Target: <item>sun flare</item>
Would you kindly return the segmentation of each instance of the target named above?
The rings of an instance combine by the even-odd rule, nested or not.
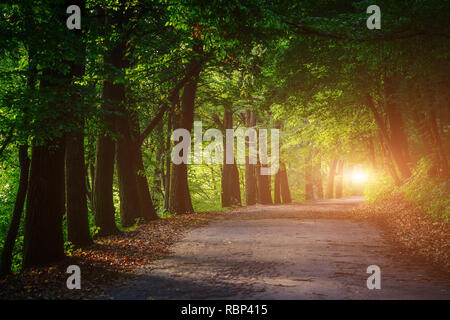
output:
[[[354,183],[365,183],[368,178],[368,174],[365,172],[361,170],[357,170],[359,171],[353,171],[351,175],[351,178]]]

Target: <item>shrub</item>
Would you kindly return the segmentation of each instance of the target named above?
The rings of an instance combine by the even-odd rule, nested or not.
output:
[[[379,175],[372,178],[368,182],[365,187],[364,194],[366,202],[371,203],[381,202],[390,199],[396,194],[401,195],[404,200],[418,207],[434,218],[441,218],[447,221],[450,219],[450,184],[448,180],[430,177],[428,173],[432,165],[430,159],[422,158],[414,169],[410,178],[400,187],[396,187],[391,176]]]
[[[365,201],[369,203],[374,203],[384,201],[390,199],[393,195],[395,191],[395,184],[391,176],[385,175],[380,174],[378,175],[374,175],[370,178],[366,184],[364,189],[364,193]]]
[[[429,177],[428,173],[432,165],[430,160],[423,158],[419,162],[415,169],[413,171],[411,178],[405,183],[399,189],[405,200],[418,206],[434,218],[442,218],[447,221],[450,217],[450,197],[449,192],[450,186],[448,181],[436,178]]]

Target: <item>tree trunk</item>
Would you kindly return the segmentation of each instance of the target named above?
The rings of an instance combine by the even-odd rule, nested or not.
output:
[[[331,163],[329,168],[329,172],[327,184],[327,193],[326,195],[328,199],[332,199],[334,196],[334,181],[336,172],[337,160],[338,159],[333,159]]]
[[[354,195],[353,185],[352,178],[349,178],[348,181],[348,188],[350,195]],[[354,166],[353,164],[349,164],[348,167],[348,172],[352,173],[353,171]]]
[[[244,158],[246,159],[245,170],[245,181],[246,201],[246,205],[252,205],[256,204],[257,198],[257,188],[256,169],[256,165],[249,163],[249,159],[248,155]],[[247,128],[256,126],[256,118],[254,112],[250,110],[246,110],[245,120]]]
[[[84,247],[93,243],[90,235],[87,203],[86,194],[86,169],[84,159],[84,139],[82,129],[69,133],[66,138],[66,153],[65,157],[66,171],[67,214],[67,231],[68,241],[78,247]]]
[[[91,164],[86,164],[86,174],[85,179],[86,189],[87,199],[88,199],[90,204],[92,205],[93,199],[93,195],[92,197],[93,191],[91,183],[92,180],[90,180],[89,175],[89,166],[90,168]]]
[[[141,204],[139,200],[139,196],[137,184],[137,165],[138,151],[132,138],[128,111],[123,106],[121,109],[122,115],[116,118],[116,126],[117,132],[121,135],[116,142],[116,159],[118,182],[119,186],[121,227],[129,227],[135,224],[137,219],[141,217]],[[119,92],[123,92],[122,101],[124,101],[124,89],[123,85],[119,85],[114,89]]]
[[[308,154],[306,158],[305,169],[305,200],[314,200],[313,177],[312,160],[312,156],[311,151],[308,151]]]
[[[145,172],[142,151],[142,146],[139,140],[140,136],[140,129],[138,117],[135,113],[130,116],[130,121],[132,133],[132,146],[134,149],[133,153],[135,156],[135,171],[138,194],[140,206],[141,211],[140,212],[139,217],[143,219],[147,222],[158,219],[158,216],[155,208],[150,194],[150,190]]]
[[[103,133],[98,139],[97,144],[93,190],[93,204],[95,215],[94,217],[96,226],[100,228],[98,235],[101,236],[105,236],[115,234],[119,232],[115,222],[115,210],[113,198],[113,182],[114,168],[115,146],[114,142],[109,134]]]
[[[155,208],[150,194],[148,182],[144,172],[145,168],[144,167],[142,156],[142,152],[140,146],[136,146],[137,148],[137,171],[138,169],[137,178],[137,184],[139,200],[141,205],[141,212],[140,216],[147,222],[158,219],[158,216]]]
[[[0,274],[2,275],[11,273],[11,268],[13,251],[19,228],[27,192],[30,161],[28,154],[28,145],[23,145],[19,147],[19,160],[20,170],[19,185],[16,196],[12,218],[4,244],[1,259]]]
[[[221,184],[222,190],[221,195],[222,203],[222,207],[237,206],[241,206],[241,196],[239,178],[239,174],[235,160],[232,164],[227,164],[226,162],[227,146],[226,141],[224,141],[224,162],[223,166]],[[231,107],[227,106],[224,111],[224,130],[229,129],[233,129],[233,113]],[[225,140],[225,134],[223,139]]]
[[[409,159],[408,144],[406,136],[404,132],[402,116],[399,110],[399,107],[395,100],[395,94],[397,90],[394,85],[393,80],[389,78],[385,79],[386,84],[385,88],[386,102],[386,107],[385,109],[389,124],[390,132],[390,140],[387,142],[390,143],[393,156],[403,179],[406,179],[410,177],[411,173],[410,169],[408,165]]]
[[[385,146],[385,142],[380,132],[379,138],[381,150],[383,151],[385,159],[385,162],[388,168],[390,174],[394,181],[397,186],[401,185],[401,181],[399,177],[395,168],[395,164],[393,160],[392,159],[392,155],[389,151]]]
[[[280,174],[280,181],[282,201],[283,203],[287,204],[292,202],[291,195],[288,182],[287,171],[286,165],[284,163],[280,162],[279,172]]]
[[[62,223],[65,210],[65,174],[64,170],[65,142],[64,134],[59,136],[49,136],[46,140],[34,139],[31,151],[32,156],[30,166],[29,180],[27,190],[27,197],[24,234],[23,268],[48,265],[65,257]],[[56,92],[62,92],[68,88],[72,74],[63,74],[60,70],[49,67],[42,71],[40,82],[40,89]],[[62,104],[51,98],[45,102],[50,104],[55,113],[55,120],[63,126],[66,116]],[[64,24],[66,17],[63,10],[65,7],[60,4],[55,7],[56,18]],[[63,43],[62,34],[56,34],[57,47],[49,48],[51,54]],[[28,84],[33,83],[34,88],[34,80],[28,78]],[[33,44],[29,55],[33,58]]]
[[[26,210],[24,242],[23,268],[46,265],[64,258],[64,244],[62,226],[62,222],[65,209],[65,205],[64,160],[64,139],[59,138],[43,146],[33,146]]]
[[[137,183],[137,148],[135,147],[136,141],[133,140],[133,134],[131,124],[130,114],[126,107],[126,96],[124,83],[114,83],[114,79],[109,79],[104,84],[105,88],[106,98],[110,100],[113,105],[115,110],[121,113],[115,117],[115,129],[119,136],[116,143],[116,161],[120,201],[120,209],[121,223],[122,227],[129,227],[135,224],[137,219],[141,217],[141,205],[139,198]],[[113,50],[111,50],[104,60],[123,72],[126,64],[125,57],[125,45],[120,41]]]
[[[170,194],[170,190],[171,168],[171,156],[169,152],[168,152],[166,156],[166,163],[165,184],[164,205],[164,209],[166,212],[169,208]],[[171,150],[171,141],[172,119],[173,115],[171,110],[168,116],[167,134],[166,143],[166,150]],[[176,102],[172,105],[172,109],[175,109],[176,103]]]
[[[281,192],[280,194],[281,187],[281,174],[279,169],[275,176],[274,181],[274,204],[281,204]]]
[[[177,214],[192,213],[194,212],[189,189],[187,171],[187,166],[184,162],[177,165],[173,164],[172,169],[173,170],[170,183],[169,212]],[[199,80],[200,68],[197,69],[198,61],[194,61],[189,68],[197,68],[192,77],[185,85],[182,97],[182,107],[181,124],[180,128],[184,128],[189,132],[191,132],[193,125],[195,102],[196,93],[198,81]]]
[[[316,189],[317,199],[323,199],[324,195],[323,194],[322,172],[321,171],[321,161],[320,157],[318,161],[313,167],[314,176],[313,178],[314,184]]]
[[[104,82],[103,87],[103,97],[104,103],[103,108],[105,113],[102,117],[102,121],[105,125],[105,130],[100,135],[97,141],[97,145],[95,165],[93,201],[94,199],[95,220],[96,226],[100,228],[98,236],[105,236],[115,234],[119,232],[115,222],[115,210],[113,196],[114,161],[115,159],[116,147],[111,135],[116,131],[115,115],[112,112],[117,112],[124,99],[123,85],[119,83],[114,84],[115,74],[122,71],[126,64],[123,58],[125,48],[124,44],[119,42],[115,47],[107,52],[104,57],[105,66],[107,69],[107,78]],[[104,25],[112,24],[118,26],[123,23],[121,15],[124,14],[120,11],[113,14],[101,10],[101,16],[105,17]]]
[[[258,202],[262,204],[272,204],[271,190],[270,185],[270,175],[262,175],[260,172],[261,167],[260,163],[257,167],[257,174],[258,182],[257,180],[258,188]]]
[[[95,169],[94,198],[95,218],[95,223],[100,229],[99,236],[105,236],[117,233],[119,231],[116,226],[115,221],[115,210],[113,198],[113,188],[114,162],[116,150],[115,144],[110,135],[115,131],[115,116],[111,115],[105,115],[102,120],[106,125],[106,132],[102,133],[98,139],[96,156]],[[113,84],[113,80],[108,79],[104,82],[103,91],[103,97],[106,106],[104,108],[106,112],[113,112],[117,105],[123,102],[123,85],[119,84]],[[105,62],[113,65],[115,53],[111,52],[105,58]],[[115,104],[115,107],[107,106],[110,104]]]
[[[342,198],[343,194],[343,174],[344,162],[343,160],[339,160],[338,163],[336,187],[335,194],[336,192],[336,198]]]
[[[376,170],[377,168],[375,153],[374,145],[373,143],[373,139],[374,138],[370,137],[368,139],[369,150],[369,154],[372,167],[373,170]]]
[[[395,169],[396,164],[401,174],[408,177],[408,172],[410,173],[408,166],[406,165],[397,148],[393,145],[386,125],[377,110],[371,96],[367,94],[366,101],[367,105],[372,112],[375,120],[379,129],[381,139],[380,142],[383,147],[383,140],[387,148],[387,153],[388,165],[390,169],[391,174],[395,181],[396,185],[400,185],[401,181]]]
[[[87,188],[87,173],[84,155],[84,118],[78,119],[76,115],[78,111],[73,106],[71,112],[74,129],[66,135],[66,152],[65,156],[66,178],[67,214],[67,233],[68,241],[78,247],[84,247],[92,244],[89,227],[88,210],[86,197],[88,193]],[[85,73],[85,59],[77,59],[70,63],[71,72],[71,76],[82,77]],[[85,58],[86,47],[82,40],[83,30],[73,30],[78,40],[77,45],[83,53],[83,57]],[[72,105],[82,104],[83,98],[78,94],[72,94]],[[83,15],[85,12],[85,0],[78,0],[74,3],[79,5]]]
[[[435,110],[431,110],[430,113],[430,123],[431,131],[434,137],[435,144],[437,149],[438,158],[440,159],[440,168],[442,171],[442,176],[444,177],[448,177],[449,170],[448,166],[448,162],[446,152],[444,149],[439,132],[436,121],[436,114]]]
[[[93,198],[94,192],[94,188],[95,174],[95,170],[94,163],[92,162],[90,163],[89,164],[89,173],[87,176],[90,176],[90,187],[91,187],[90,202],[93,209],[93,202],[94,196]],[[86,178],[89,179],[88,177]],[[95,159],[94,160],[95,162]]]
[[[154,166],[153,173],[152,194],[156,195],[157,194],[160,196],[156,199],[160,199],[164,197],[163,188],[165,183],[164,180],[164,161],[163,157],[165,150],[165,144],[164,137],[162,134],[156,143],[156,155],[155,153],[156,163],[159,165]],[[164,123],[160,122],[157,127],[157,131],[161,133],[163,132],[163,124]]]

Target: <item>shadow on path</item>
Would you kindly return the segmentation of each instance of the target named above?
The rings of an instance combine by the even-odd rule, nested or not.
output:
[[[325,200],[302,204],[275,206],[252,206],[237,210],[224,220],[214,222],[204,227],[190,231],[184,239],[173,247],[173,254],[150,265],[139,273],[136,278],[125,286],[114,287],[107,293],[113,299],[450,299],[449,280],[441,273],[430,273],[427,267],[406,257],[398,256],[392,245],[385,240],[380,229],[370,223],[350,219],[351,211],[363,199],[357,198],[346,198],[337,200]],[[369,290],[366,286],[367,275],[366,270],[369,265],[378,265],[381,269],[381,290]]]

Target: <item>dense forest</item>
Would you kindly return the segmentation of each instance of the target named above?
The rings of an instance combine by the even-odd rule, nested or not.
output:
[[[449,1],[376,1],[381,10],[381,29],[369,29],[366,24],[371,14],[366,11],[372,1],[267,1],[259,0],[235,1],[145,0],[141,1],[53,0],[22,1],[8,0],[0,3],[0,222],[1,274],[51,264],[64,258],[68,247],[86,248],[96,239],[120,233],[137,225],[182,214],[223,210],[239,206],[281,204],[364,194],[367,202],[382,201],[399,192],[406,201],[419,206],[433,218],[449,221],[449,195],[450,56]],[[222,148],[230,148],[225,142],[227,129],[252,128],[259,133],[267,129],[269,154],[276,152],[271,146],[270,129],[279,129],[279,164],[276,173],[264,176],[261,169],[267,166],[260,158],[253,162],[247,152],[244,165],[238,161],[215,163],[209,159],[221,152],[221,148],[206,152],[213,139],[203,138],[203,163],[172,163],[172,150],[177,143],[171,135],[179,127],[191,132],[196,140],[210,128],[223,132]],[[194,121],[202,121],[202,132],[194,132]],[[76,9],[67,10],[73,4],[80,8],[78,21]]]

